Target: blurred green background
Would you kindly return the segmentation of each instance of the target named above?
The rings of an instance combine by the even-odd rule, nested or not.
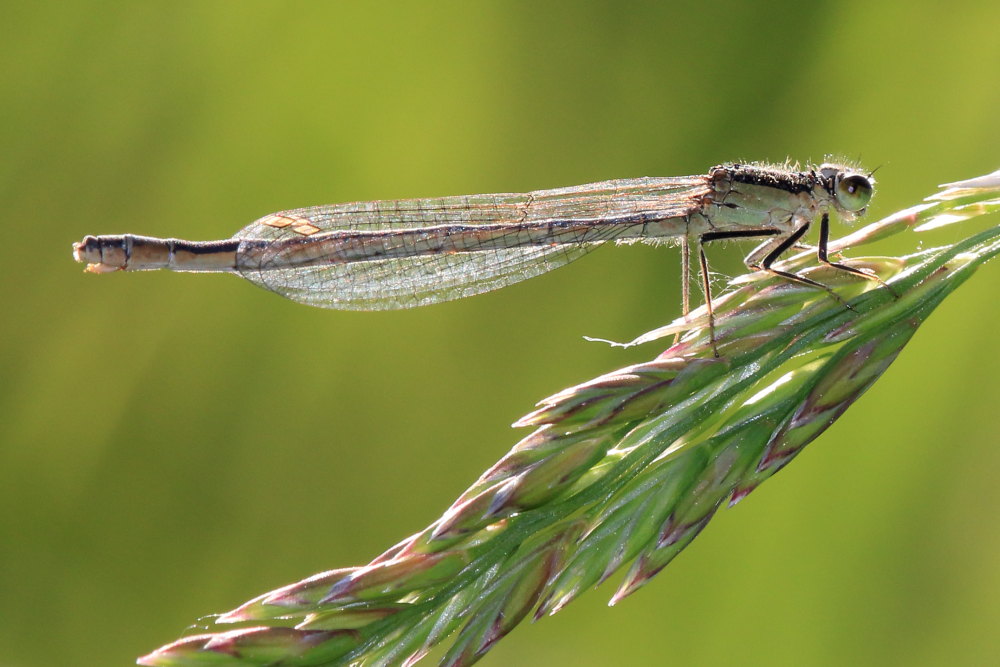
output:
[[[227,610],[255,595],[331,567],[360,564],[438,517],[451,500],[523,435],[507,428],[537,400],[575,382],[658,354],[656,345],[626,352],[583,341],[583,334],[626,340],[678,315],[678,252],[640,246],[604,249],[562,270],[493,294],[413,311],[348,314],[296,306],[232,277],[155,273],[91,277],[70,259],[70,244],[88,233],[132,233],[199,239],[226,238],[251,220],[275,210],[340,201],[538,189],[619,177],[700,173],[724,160],[822,160],[827,152],[857,157],[878,171],[879,189],[870,219],[914,203],[939,184],[1000,168],[999,3],[656,3],[8,2],[0,29],[0,201],[7,238],[0,273],[4,315],[0,327],[0,666],[119,665],[177,637],[200,615]],[[932,317],[881,382],[804,455],[734,510],[725,512],[657,581],[613,610],[605,607],[612,585],[589,594],[554,618],[523,627],[497,646],[485,665],[996,664],[1000,661],[1000,521],[997,327],[1000,265],[987,266]],[[966,236],[972,224],[894,239],[880,248],[893,254]],[[735,274],[745,247],[714,251],[715,269]]]

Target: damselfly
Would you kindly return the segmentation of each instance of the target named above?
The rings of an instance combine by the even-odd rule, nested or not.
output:
[[[726,239],[767,237],[744,261],[750,269],[767,271],[791,281],[829,290],[813,279],[776,269],[771,265],[802,238],[813,221],[819,219],[820,228],[817,255],[819,262],[867,279],[879,280],[865,271],[827,260],[830,212],[850,221],[863,212],[874,194],[872,176],[846,165],[824,164],[808,170],[748,164],[728,164],[712,168],[706,176],[623,179],[521,194],[492,194],[348,203],[290,210],[268,215],[250,224],[229,240],[198,242],[131,235],[87,236],[74,246],[74,257],[93,273],[163,269],[181,271],[237,273],[256,284],[298,302],[327,308],[369,310],[408,308],[473,295],[506,286],[566,264],[607,241],[680,241],[684,276],[683,309],[687,316],[690,248],[696,247],[710,325],[712,312],[704,243]]]

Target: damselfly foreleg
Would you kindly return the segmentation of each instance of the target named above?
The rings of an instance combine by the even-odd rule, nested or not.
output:
[[[878,283],[889,291],[896,299],[899,296],[893,288],[882,280],[879,276],[874,273],[867,270],[852,267],[839,263],[828,260],[828,246],[830,234],[829,215],[825,213],[821,216],[820,227],[820,233],[819,244],[817,248],[817,258],[819,262],[826,265]]]

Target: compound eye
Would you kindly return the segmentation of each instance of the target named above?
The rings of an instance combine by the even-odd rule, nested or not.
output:
[[[840,179],[836,186],[836,200],[847,211],[859,211],[867,206],[873,195],[873,186],[867,177],[855,174]]]

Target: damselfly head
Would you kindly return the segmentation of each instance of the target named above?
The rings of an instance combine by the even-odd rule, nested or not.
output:
[[[831,192],[837,205],[846,212],[853,213],[863,211],[870,202],[874,193],[874,180],[870,174],[865,174],[849,167],[828,163],[820,166],[819,171],[822,177],[828,180],[832,186]]]

